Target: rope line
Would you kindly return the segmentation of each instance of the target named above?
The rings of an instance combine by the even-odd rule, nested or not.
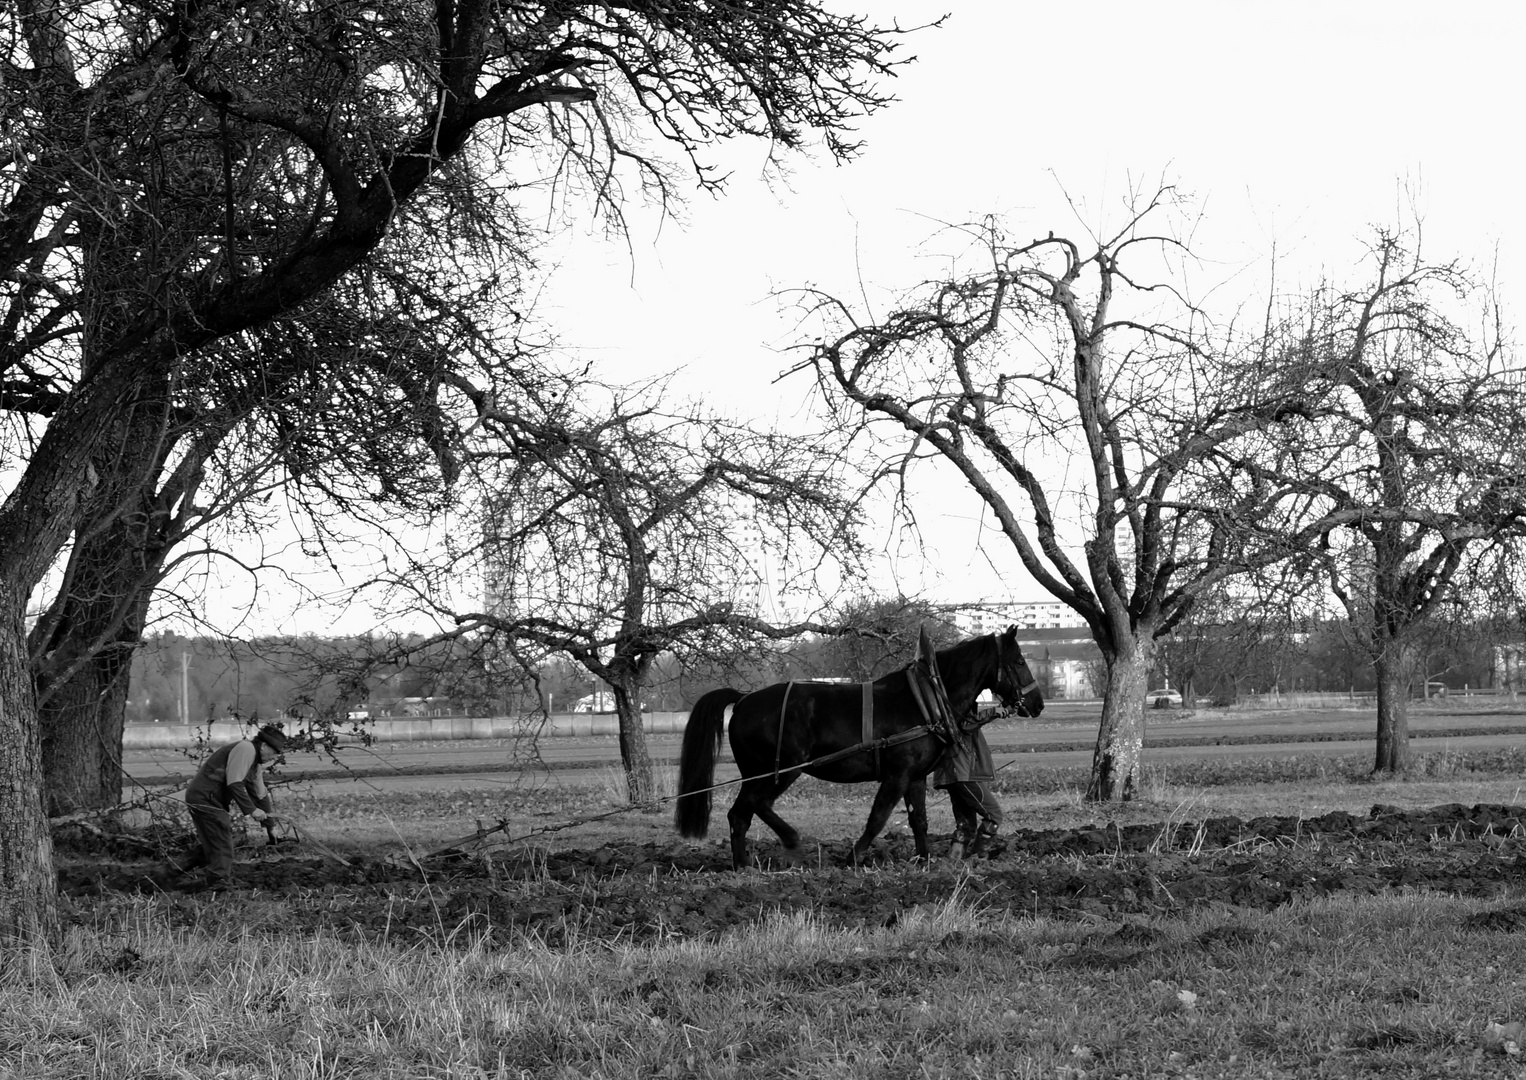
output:
[[[713,784],[708,787],[675,795],[657,797],[647,801],[536,829],[522,835],[497,841],[491,846],[510,846],[546,833],[556,832],[639,810],[649,810],[680,798],[692,797],[756,779],[775,778],[782,773],[791,773],[834,762],[859,753],[871,752],[908,742],[933,734],[929,727],[922,725],[867,743],[861,743],[794,765],[771,770],[748,777],[742,776]],[[492,829],[482,830],[424,855],[425,859],[461,849],[468,844],[481,841],[508,828],[506,820]]]
[[[495,842],[492,846],[508,846],[524,842],[536,836],[562,831],[640,810],[649,810],[678,799],[706,794],[752,780],[779,776],[829,764],[857,754],[874,752],[934,734],[928,725],[919,726],[876,740],[857,744],[790,766],[775,765],[774,769],[751,776],[740,776],[689,792],[654,798],[642,803],[629,805],[547,826]],[[316,839],[310,827],[289,814],[277,811],[273,816],[291,827],[298,839],[346,866],[352,865]],[[475,841],[478,845],[493,834],[506,831],[508,822],[502,820],[495,828],[478,831],[422,856],[427,859],[461,849]],[[146,808],[155,801],[162,801],[182,808],[183,804],[169,795],[150,790],[146,785],[127,774],[119,763],[124,778],[144,792],[138,803],[115,806],[115,811],[137,807]],[[296,776],[282,777],[275,787],[285,787],[310,782]],[[368,782],[366,777],[351,774],[351,781],[360,783],[382,795],[383,789]],[[399,772],[404,772],[365,746],[364,750]],[[65,824],[71,819],[67,817],[53,820],[52,824]]]

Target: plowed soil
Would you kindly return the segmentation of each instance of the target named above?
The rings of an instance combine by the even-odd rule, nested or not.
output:
[[[1068,829],[1010,830],[993,858],[916,863],[908,837],[881,840],[870,867],[846,867],[847,842],[814,845],[801,863],[789,864],[773,839],[753,833],[757,868],[733,873],[725,841],[607,844],[587,849],[497,848],[477,855],[453,854],[419,863],[400,857],[340,862],[305,848],[255,848],[241,853],[235,889],[214,899],[171,891],[138,839],[64,833],[59,836],[60,889],[79,918],[86,918],[95,897],[128,893],[167,893],[171,919],[204,920],[206,903],[239,903],[241,923],[289,932],[322,930],[375,939],[452,938],[462,928],[509,941],[527,935],[554,944],[716,934],[768,912],[809,910],[831,924],[852,926],[892,924],[910,909],[950,901],[1057,917],[1111,917],[1179,911],[1202,905],[1266,909],[1300,898],[1421,887],[1485,899],[1518,894],[1526,882],[1526,835],[1520,806],[1446,806],[1406,811],[1378,805],[1366,817],[1338,812],[1321,817],[1218,818]],[[1490,912],[1490,918],[1515,918],[1509,908]]]

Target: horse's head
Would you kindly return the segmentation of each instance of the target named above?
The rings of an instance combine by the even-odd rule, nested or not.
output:
[[[1045,705],[1037,682],[1028,665],[1017,642],[1017,629],[1014,625],[994,638],[997,656],[995,683],[991,688],[1000,699],[1004,709],[1026,717],[1037,717]]]

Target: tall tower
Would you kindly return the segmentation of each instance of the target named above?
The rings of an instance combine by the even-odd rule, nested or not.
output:
[[[778,623],[783,621],[776,591],[776,577],[762,529],[754,517],[735,515],[728,528],[738,560],[730,572],[733,582],[733,600],[739,611],[752,615],[766,622]]]

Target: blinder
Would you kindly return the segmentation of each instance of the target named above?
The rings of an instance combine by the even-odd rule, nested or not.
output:
[[[1040,685],[1032,675],[1024,660],[1020,669],[1014,669],[1014,665],[1008,662],[1003,653],[1001,642],[1001,635],[992,635],[993,646],[996,651],[996,655],[998,672],[1004,682],[1017,687],[1017,697],[1021,699],[1038,690]],[[1024,682],[1019,670],[1026,672],[1028,681]],[[1022,657],[1019,649],[1018,656]]]

